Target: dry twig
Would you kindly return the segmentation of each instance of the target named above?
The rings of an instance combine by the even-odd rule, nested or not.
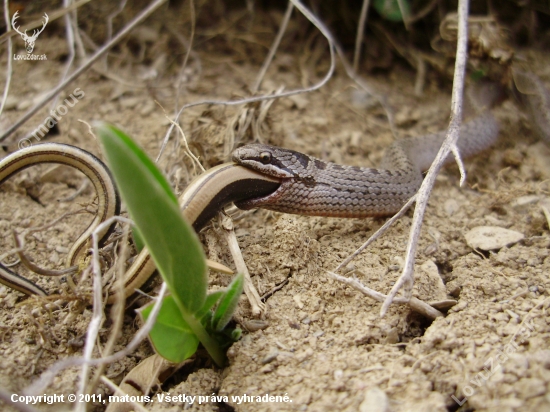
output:
[[[460,0],[458,7],[458,18],[459,22],[456,59],[453,86],[451,109],[451,119],[447,135],[418,192],[416,201],[416,205],[408,243],[403,271],[400,277],[386,298],[381,309],[381,316],[384,316],[399,290],[405,286],[405,297],[410,298],[414,281],[414,266],[417,247],[424,214],[431,191],[438,173],[450,152],[454,154],[455,158],[461,169],[461,183],[464,178],[463,169],[456,144],[459,137],[460,126],[462,118],[462,107],[465,72],[467,56],[467,36],[468,0]]]
[[[82,74],[88,70],[93,64],[124,37],[136,26],[148,17],[167,0],[157,0],[152,3],[128,24],[110,41],[103,46],[81,66],[67,78],[53,89],[40,101],[11,126],[0,138],[1,143],[42,108],[47,103],[68,85],[78,78]]]
[[[11,83],[12,71],[13,73],[12,66],[13,44],[11,38],[9,36],[8,41],[6,77],[6,82],[5,87],[0,105],[0,118],[1,116],[8,96]],[[7,30],[6,34],[13,32],[9,16],[9,5],[8,0],[4,0],[4,16],[6,24]]]

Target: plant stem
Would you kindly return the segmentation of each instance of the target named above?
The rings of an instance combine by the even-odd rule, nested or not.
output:
[[[198,319],[192,314],[188,312],[174,296],[174,299],[180,309],[183,318],[200,341],[218,366],[221,367],[225,366],[226,362],[226,356],[217,343],[207,332]]]

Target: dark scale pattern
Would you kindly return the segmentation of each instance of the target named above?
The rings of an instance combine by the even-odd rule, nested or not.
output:
[[[276,191],[268,196],[239,203],[239,207],[246,208],[261,207],[281,212],[306,215],[342,217],[361,217],[389,215],[398,211],[406,201],[416,193],[422,181],[421,171],[429,167],[445,137],[445,132],[416,138],[401,140],[393,144],[387,151],[383,160],[381,169],[362,168],[355,166],[347,166],[330,163],[293,151],[263,144],[251,144],[238,149],[233,153],[233,160],[242,165],[253,169],[262,173],[282,178],[282,183]],[[489,112],[463,126],[458,146],[464,157],[486,149],[498,136],[498,126],[495,119]]]

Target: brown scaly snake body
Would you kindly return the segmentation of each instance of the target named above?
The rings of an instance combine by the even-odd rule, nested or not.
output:
[[[301,153],[268,145],[252,144],[236,149],[233,154],[234,163],[227,163],[208,170],[191,183],[180,197],[182,213],[198,232],[226,203],[234,202],[243,209],[259,207],[293,214],[342,217],[361,217],[387,215],[397,212],[406,201],[415,194],[422,181],[421,171],[428,168],[435,157],[444,138],[444,132],[416,138],[396,141],[387,151],[380,169],[366,168],[328,163]],[[75,147],[54,143],[32,146],[0,160],[0,183],[20,170],[37,163],[62,163],[79,169],[91,179],[98,196],[98,216],[75,243],[66,262],[69,267],[85,252],[89,236],[98,224],[118,213],[118,197],[109,172],[96,157]],[[550,94],[541,81],[533,74],[517,71],[514,75],[524,104],[530,115],[535,128],[546,142],[550,144]],[[497,137],[499,128],[496,118],[488,111],[463,125],[458,145],[461,155],[467,157],[488,148]],[[143,249],[126,273],[124,281],[125,295],[129,296],[146,281],[156,268],[146,249]],[[27,294],[46,295],[45,291],[0,264],[0,282]],[[112,304],[114,297],[111,293],[107,300]]]
[[[323,161],[295,151],[262,144],[252,144],[236,149],[233,153],[233,160],[239,164],[270,176],[282,179],[282,183],[276,191],[264,197],[238,202],[237,206],[247,209],[259,207],[287,213],[318,216],[347,217],[363,217],[389,215],[398,211],[417,191],[422,181],[422,171],[430,166],[445,137],[445,133],[437,133],[416,138],[397,141],[387,150],[380,169],[340,165]],[[467,156],[477,153],[489,147],[498,136],[499,126],[491,112],[486,113],[463,125],[458,145],[461,155]]]
[[[276,191],[265,197],[238,202],[237,206],[247,209],[259,207],[287,213],[320,216],[347,217],[363,217],[394,214],[416,193],[422,181],[421,171],[427,170],[435,158],[445,137],[444,132],[414,138],[398,140],[386,151],[380,169],[346,166],[326,162],[298,152],[266,145],[252,144],[236,149],[233,153],[233,161],[269,176],[280,178],[282,183]],[[530,119],[533,130],[550,146],[550,92],[539,78],[531,72],[513,68],[513,75],[518,97]],[[487,111],[462,125],[457,145],[462,158],[474,155],[490,147],[498,137],[499,125],[491,111]],[[493,90],[481,88],[482,96],[477,97],[489,107],[498,98]]]

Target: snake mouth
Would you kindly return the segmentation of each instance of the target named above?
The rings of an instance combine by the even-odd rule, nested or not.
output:
[[[244,210],[248,210],[261,207],[266,207],[267,205],[274,204],[280,199],[284,192],[284,183],[291,179],[280,179],[280,183],[268,182],[261,183],[262,188],[258,191],[257,195],[234,201],[235,205],[239,208]]]
[[[275,179],[266,179],[262,177],[252,177],[230,183],[217,193],[215,197],[211,199],[208,206],[200,214],[193,225],[197,231],[203,227],[226,205],[232,202],[239,208],[247,210],[256,207],[253,202],[260,201],[268,197],[274,193],[279,189],[281,182]],[[250,201],[251,206],[248,205]]]
[[[262,202],[264,199],[269,198],[275,194],[281,186],[283,180],[277,181],[267,180],[259,178],[259,179],[250,178],[245,181],[241,181],[236,187],[227,186],[230,193],[230,201],[233,201],[241,209],[241,205],[245,205],[249,203]]]

